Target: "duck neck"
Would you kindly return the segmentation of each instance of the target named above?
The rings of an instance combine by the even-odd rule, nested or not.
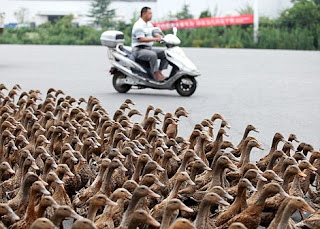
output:
[[[195,178],[198,173],[199,170],[200,169],[193,166],[191,170],[190,177],[190,179],[194,182],[195,182]]]
[[[39,207],[37,213],[37,218],[45,217],[44,216],[44,214],[46,210],[48,207],[48,206],[40,204],[39,203]]]
[[[35,203],[37,199],[37,192],[31,189],[30,194],[28,205],[26,212],[26,218],[27,220],[31,220],[32,218],[32,223],[35,219],[34,217],[36,216],[35,211]]]
[[[135,218],[131,218],[130,223],[129,221],[128,229],[136,229],[139,225],[141,223],[140,220],[139,220]]]
[[[140,161],[139,163],[139,160],[136,168],[132,177],[132,179],[138,183],[139,183],[140,177],[141,172],[144,164],[144,162]]]
[[[171,209],[167,209],[167,207],[164,212],[163,219],[162,217],[161,225],[160,229],[165,229],[169,228],[172,218],[173,213]]]
[[[254,146],[247,145],[246,149],[244,153],[244,157],[241,165],[241,170],[242,172],[246,164],[250,162],[250,157],[251,151],[253,147]]]
[[[280,221],[278,227],[279,228],[286,228],[288,224],[289,220],[291,216],[296,210],[296,208],[289,203],[285,208]]]
[[[177,173],[186,171],[187,162],[189,161],[190,157],[189,155],[185,154],[185,155],[179,168],[177,172]]]
[[[275,162],[279,157],[274,154],[273,154],[267,166],[266,170],[272,170]]]
[[[103,193],[109,197],[111,194],[111,186],[110,181],[113,173],[116,168],[116,167],[111,166],[113,167],[111,167],[109,168],[105,177],[104,181],[103,181],[101,190],[102,192]]]
[[[282,140],[276,137],[273,138],[273,139],[271,148],[269,154],[271,154],[277,149],[278,143]]]
[[[176,198],[177,195],[182,183],[182,181],[178,180],[177,180],[171,192],[170,193],[168,198],[171,199]]]
[[[223,182],[222,184],[222,177],[224,169],[225,168],[221,165],[217,165],[214,170],[213,172],[212,179],[211,187],[216,186],[222,186]]]
[[[282,188],[287,192],[288,192],[288,188],[289,184],[292,179],[293,176],[295,176],[291,173],[285,173],[284,176],[283,181],[284,179],[283,185],[282,183]]]
[[[55,213],[52,218],[51,220],[56,227],[60,228],[62,225],[62,221],[63,221],[65,217],[62,216]]]
[[[203,200],[200,205],[198,213],[194,223],[197,229],[203,229],[207,228],[206,221],[209,217],[209,214],[211,205],[205,200]]]
[[[126,217],[127,217],[131,215],[133,212],[135,208],[138,203],[138,201],[143,197],[139,195],[138,195],[135,193],[134,193],[127,209],[123,218],[124,220],[126,215]]]
[[[93,203],[92,203],[89,205],[87,218],[93,222],[94,222],[95,217],[98,210],[99,206],[98,206]]]
[[[259,210],[261,207],[261,211],[262,210],[265,204],[265,200],[268,198],[269,194],[267,190],[263,190],[263,191],[259,197],[258,198],[256,202],[255,206],[259,207]]]
[[[99,190],[102,184],[103,178],[103,176],[104,174],[107,168],[108,167],[104,167],[100,168],[98,176],[96,177],[91,186],[97,186],[97,187]]]

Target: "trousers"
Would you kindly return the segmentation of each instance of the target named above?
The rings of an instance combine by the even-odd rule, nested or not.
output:
[[[154,73],[160,70],[160,71],[166,69],[168,66],[168,62],[165,55],[164,50],[159,49],[147,46],[138,46],[133,48],[133,56],[136,60],[137,59],[144,61],[149,62],[152,74],[153,73]],[[157,60],[159,59],[161,60],[160,65],[158,68],[158,64]]]

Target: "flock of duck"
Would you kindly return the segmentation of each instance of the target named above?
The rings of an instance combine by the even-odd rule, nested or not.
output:
[[[219,114],[215,114],[210,118],[196,124],[191,134],[185,138],[178,136],[178,124],[181,117],[188,117],[188,112],[182,107],[178,107],[174,113],[165,113],[160,109],[149,105],[143,113],[134,108],[135,103],[128,99],[111,115],[95,96],[77,99],[65,95],[62,91],[50,88],[44,96],[39,90],[22,91],[20,86],[15,84],[10,91],[4,84],[0,84],[0,218],[0,228],[19,228],[46,229],[57,228],[90,229],[94,228],[145,229],[157,228],[164,229],[209,229],[213,228],[252,229],[261,226],[271,229],[300,228],[320,228],[320,181],[319,177],[320,161],[320,152],[315,150],[311,144],[300,142],[293,133],[286,139],[280,132],[274,135],[269,153],[256,163],[250,161],[251,149],[264,150],[256,138],[248,134],[252,131],[259,132],[253,125],[248,125],[239,144],[235,145],[224,139],[230,127],[227,121]],[[141,122],[132,122],[138,118],[132,116],[141,116]],[[283,141],[282,147],[277,146]]]

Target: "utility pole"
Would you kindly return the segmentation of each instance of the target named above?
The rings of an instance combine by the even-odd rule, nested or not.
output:
[[[258,0],[254,0],[254,26],[253,30],[254,42],[255,44],[258,43],[259,24],[259,20],[258,5]]]

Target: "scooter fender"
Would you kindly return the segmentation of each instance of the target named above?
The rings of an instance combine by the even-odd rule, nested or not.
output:
[[[168,61],[174,64],[181,70],[186,72],[190,72],[192,75],[192,72],[198,71],[197,68],[189,58],[187,58],[185,54],[181,48],[177,46],[174,47],[170,48],[169,47],[166,51],[165,49],[165,54]]]

